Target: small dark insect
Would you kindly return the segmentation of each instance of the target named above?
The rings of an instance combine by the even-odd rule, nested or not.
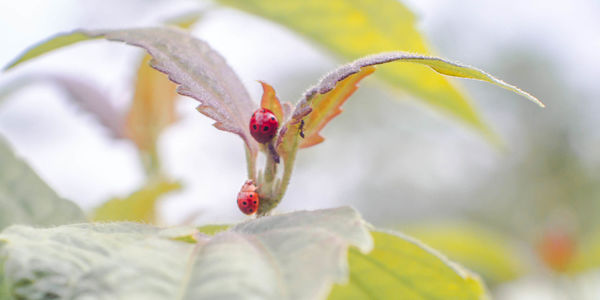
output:
[[[304,124],[304,120],[301,120],[301,122],[299,128],[299,134],[302,138],[306,138],[305,137],[303,130]]]

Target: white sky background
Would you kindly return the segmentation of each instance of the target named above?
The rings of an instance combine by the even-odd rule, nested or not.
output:
[[[590,108],[582,119],[597,129],[600,64],[600,2],[592,0],[548,1],[406,0],[418,16],[419,24],[441,56],[480,67],[512,83],[518,84],[488,68],[506,44],[520,44],[556,61],[556,66],[563,74],[565,84],[578,87],[587,98],[570,100],[588,104]],[[124,196],[142,185],[143,176],[133,144],[111,140],[105,130],[89,115],[82,113],[66,100],[59,90],[49,85],[36,85],[20,92],[0,105],[0,133],[59,194],[89,209],[114,196]],[[171,176],[182,180],[186,187],[184,192],[170,196],[162,205],[165,222],[173,225],[198,211],[198,223],[229,222],[244,218],[236,207],[235,196],[245,178],[245,164],[242,143],[236,136],[212,129],[212,121],[196,112],[194,99],[183,99],[180,104],[181,121],[166,132],[161,143],[163,162]],[[223,54],[255,98],[259,99],[260,91],[257,79],[271,83],[279,92],[280,98],[295,101],[305,88],[338,63],[326,53],[279,26],[229,9],[213,9],[205,16],[194,32]],[[43,1],[22,0],[18,1],[0,1],[0,67],[5,65],[27,47],[56,33],[81,28],[101,28],[155,24],[197,5],[191,1],[168,5],[160,1]],[[350,191],[360,189],[359,174],[366,166],[355,160],[363,150],[357,141],[343,143],[333,138],[326,143],[300,154],[299,162],[281,210],[310,209],[342,205],[344,196]],[[0,87],[20,75],[38,72],[59,72],[89,79],[107,92],[118,107],[124,108],[132,95],[131,83],[140,52],[121,44],[99,41],[83,43],[33,61],[0,77]],[[498,162],[497,155],[477,137],[425,110],[406,106],[421,115],[419,121],[450,129],[430,134],[421,132],[414,139],[422,142],[418,147],[402,149],[411,156],[398,159],[407,164],[418,155],[423,158],[422,173],[405,175],[408,183],[417,186],[428,186],[434,176],[436,184],[452,186],[464,180],[468,169],[492,168]],[[581,153],[598,162],[598,135],[590,132],[588,145]],[[518,124],[496,124],[493,116],[488,122],[505,135],[518,130]],[[336,131],[334,121],[327,137],[344,137],[344,131]],[[490,101],[475,99],[485,112]],[[505,101],[524,101],[507,93]],[[481,153],[474,154],[465,149],[478,149]]]

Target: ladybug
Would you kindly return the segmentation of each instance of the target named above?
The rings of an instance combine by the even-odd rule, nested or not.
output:
[[[237,203],[239,208],[244,214],[251,215],[257,212],[259,204],[259,197],[256,191],[257,188],[253,180],[247,180],[242,187],[240,192],[238,194],[237,199]]]
[[[250,120],[249,126],[250,132],[256,141],[263,144],[268,142],[276,135],[278,127],[278,121],[276,116],[269,109],[261,108],[254,112]]]

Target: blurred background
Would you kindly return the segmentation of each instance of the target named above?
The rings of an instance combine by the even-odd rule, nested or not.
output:
[[[553,1],[474,1],[406,0],[402,1],[415,15],[418,29],[426,36],[434,54],[481,68],[537,96],[548,106],[544,110],[509,92],[482,82],[450,79],[474,100],[482,118],[504,142],[505,148],[495,147],[476,131],[405,94],[389,91],[375,77],[365,80],[339,116],[323,130],[324,143],[300,152],[289,189],[278,211],[287,211],[353,205],[374,225],[401,230],[414,235],[481,274],[497,299],[600,299],[600,285],[600,136],[598,122],[600,87],[600,3],[593,0]],[[77,29],[112,28],[153,25],[194,11],[201,14],[191,31],[220,51],[258,102],[262,91],[256,79],[273,85],[280,99],[295,102],[305,89],[344,60],[287,28],[261,18],[206,1],[26,1],[0,2],[0,65],[5,66],[27,47],[60,32]],[[127,140],[115,140],[99,122],[70,101],[64,91],[49,83],[31,84],[0,98],[0,133],[59,195],[74,201],[89,212],[110,198],[127,196],[144,184],[144,171],[135,145]],[[235,197],[246,176],[243,143],[238,137],[211,128],[212,121],[195,111],[196,101],[182,96],[176,107],[178,121],[163,132],[157,144],[164,171],[184,187],[160,198],[157,223],[168,225],[192,222],[196,224],[236,222],[245,218],[236,207]],[[0,95],[26,74],[58,73],[84,80],[100,89],[119,111],[125,111],[134,95],[133,85],[141,51],[115,43],[92,41],[72,46],[43,57],[0,76]]]

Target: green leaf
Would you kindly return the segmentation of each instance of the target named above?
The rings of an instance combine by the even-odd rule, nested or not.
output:
[[[219,2],[271,20],[280,23],[322,46],[346,60],[350,60],[374,53],[401,50],[426,54],[430,53],[429,47],[421,34],[417,29],[415,23],[416,18],[410,10],[397,0],[331,0],[327,1],[315,0],[291,0],[287,1],[267,0],[219,0]],[[399,87],[424,101],[461,120],[486,134],[490,134],[488,127],[481,121],[479,115],[470,103],[467,96],[445,78],[426,68],[415,65],[395,65],[380,71],[381,78],[394,87]]]
[[[488,284],[493,284],[516,279],[525,273],[527,265],[518,252],[514,245],[514,241],[508,237],[491,230],[483,228],[476,224],[453,222],[445,222],[422,225],[412,225],[402,231],[406,233],[448,256],[451,260],[455,261],[476,272],[484,278]]]
[[[600,230],[591,230],[587,229],[592,233],[587,234],[581,239],[574,256],[568,265],[566,271],[571,274],[578,273],[600,268]]]
[[[410,238],[401,235],[374,231],[372,235],[375,242],[375,248],[368,255],[351,248],[349,252],[350,276],[349,284],[341,285],[335,285],[328,299],[442,299],[446,300],[457,299],[487,299],[487,294],[484,286],[476,276],[456,265],[422,244]]]
[[[176,236],[182,236],[180,228],[161,229],[136,223],[77,224],[44,229],[16,226],[6,229],[0,236],[3,242],[0,255],[4,259],[5,279],[16,299],[66,299],[84,295],[100,299],[322,299],[329,293],[332,283],[345,281],[348,273],[346,256],[349,245],[365,251],[372,250],[372,240],[365,223],[352,208],[339,208],[309,212],[305,211],[250,220],[213,235],[195,233],[197,244],[172,240]]]
[[[17,59],[19,63],[53,50],[76,42],[94,38],[103,38],[113,41],[119,41],[145,49],[152,58],[150,62],[152,67],[168,75],[170,80],[180,85],[177,89],[178,93],[195,99],[199,101],[198,111],[215,120],[214,126],[219,129],[237,134],[243,139],[254,158],[258,150],[258,143],[251,137],[247,124],[257,105],[251,100],[247,91],[233,70],[227,64],[224,58],[210,47],[206,42],[195,38],[182,29],[170,28],[146,28],[115,30],[78,31],[57,36],[47,41],[41,43],[28,50]],[[65,40],[71,41],[65,44]],[[17,64],[13,63],[9,68]]]
[[[22,63],[31,59],[52,51],[63,47],[83,41],[92,39],[97,38],[82,32],[75,31],[70,33],[63,34],[59,34],[28,49],[16,59],[4,68],[4,70],[10,69]]]
[[[4,139],[0,137],[0,229],[4,228],[12,224],[23,224],[51,226],[85,221],[85,216],[79,207],[75,204],[58,196],[25,162],[17,158]]]
[[[325,140],[319,133],[329,121],[341,113],[342,111],[341,107],[345,102],[358,88],[358,83],[367,76],[375,71],[375,67],[370,66],[364,68],[359,72],[351,75],[342,80],[338,81],[334,89],[326,93],[316,95],[311,101],[311,111],[308,116],[304,119],[305,123],[303,130],[305,136],[300,144],[300,148],[306,148],[320,143]]]
[[[156,205],[158,200],[164,195],[170,192],[181,189],[181,185],[176,182],[160,181],[151,183],[125,198],[117,198],[109,200],[93,211],[92,215],[92,219],[96,221],[133,221],[149,223],[156,223]]]

